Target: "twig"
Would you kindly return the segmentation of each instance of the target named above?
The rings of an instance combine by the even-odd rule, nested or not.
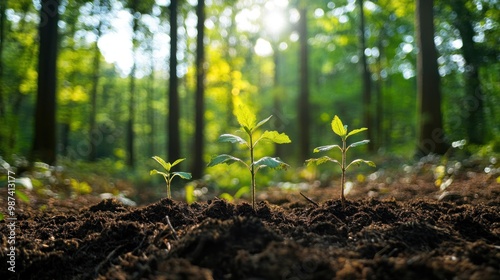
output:
[[[122,244],[114,249],[114,250],[110,252],[104,260],[98,264],[94,271],[95,275],[96,276],[100,275],[99,274],[100,269],[112,259],[117,251],[125,246],[125,244]]]
[[[176,232],[171,223],[169,219],[168,214],[166,217],[167,223],[173,234],[175,240],[178,240],[179,239]]]
[[[314,201],[306,196],[301,192],[299,192],[301,196],[303,196],[307,201],[311,203],[317,207],[319,207],[319,204]]]

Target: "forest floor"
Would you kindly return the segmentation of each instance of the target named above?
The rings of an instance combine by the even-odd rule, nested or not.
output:
[[[315,205],[300,197],[298,189],[285,191],[277,187],[259,193],[257,206],[254,211],[249,203],[242,201],[231,203],[216,198],[211,200],[191,204],[167,199],[136,207],[127,206],[114,199],[103,200],[95,196],[82,196],[67,200],[40,200],[28,204],[17,202],[14,243],[9,245],[9,222],[0,222],[2,250],[0,254],[0,279],[352,279],[500,279],[500,184],[497,176],[477,170],[463,172],[453,177],[453,181],[444,192],[435,186],[433,175],[417,174],[386,179],[358,184],[348,195],[344,210],[340,202],[338,187],[316,186],[301,190],[306,195],[319,204]],[[15,250],[15,272],[9,271],[10,249],[12,244]],[[7,205],[6,194],[2,188],[1,205]]]

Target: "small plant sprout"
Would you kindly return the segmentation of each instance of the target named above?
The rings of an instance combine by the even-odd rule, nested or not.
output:
[[[192,178],[191,173],[185,172],[171,172],[171,168],[183,161],[185,160],[185,158],[179,159],[173,162],[174,163],[166,162],[161,158],[162,157],[156,156],[151,157],[162,166],[165,170],[165,172],[157,171],[159,170],[154,169],[150,171],[150,175],[159,174],[163,176],[166,182],[167,186],[167,198],[171,199],[171,183],[174,177],[178,176],[179,177],[183,179],[188,179],[188,180]]]
[[[331,125],[333,132],[341,138],[342,142],[342,146],[336,145],[332,145],[322,146],[318,147],[313,150],[314,153],[328,151],[332,149],[337,148],[341,151],[341,163],[337,160],[333,159],[328,156],[324,156],[319,158],[315,158],[306,160],[308,165],[313,164],[319,165],[329,161],[338,164],[341,168],[341,199],[343,209],[345,206],[344,185],[345,187],[345,174],[346,170],[354,164],[361,165],[359,164],[364,163],[375,168],[375,164],[371,161],[360,159],[356,159],[352,161],[348,164],[346,164],[346,160],[347,152],[350,148],[362,145],[369,143],[369,140],[364,140],[353,143],[348,146],[346,142],[347,138],[353,135],[363,131],[367,130],[367,128],[363,128],[355,129],[349,132],[348,132],[346,124],[345,127],[339,117],[335,115],[332,121]]]
[[[236,108],[234,113],[242,129],[246,134],[246,140],[236,135],[230,134],[224,134],[220,135],[218,141],[221,142],[225,142],[236,143],[244,145],[248,148],[250,154],[249,163],[239,158],[226,154],[222,154],[214,157],[208,165],[209,167],[224,163],[229,164],[236,162],[240,162],[247,167],[251,175],[252,203],[253,210],[255,208],[255,178],[257,171],[264,167],[276,168],[276,169],[289,167],[279,157],[270,157],[266,156],[254,161],[254,150],[257,144],[264,140],[270,141],[279,144],[290,143],[291,141],[285,133],[280,133],[276,131],[264,131],[261,135],[257,134],[258,129],[272,118],[271,116],[257,123],[255,114],[246,106],[241,105]]]

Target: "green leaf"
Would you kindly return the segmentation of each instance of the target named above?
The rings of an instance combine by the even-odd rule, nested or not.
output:
[[[341,137],[345,137],[347,133],[347,130],[340,119],[336,114],[333,119],[331,124],[333,132]]]
[[[177,176],[181,177],[183,179],[191,179],[192,177],[191,173],[185,172],[173,172],[172,175],[172,177]]]
[[[219,195],[219,198],[222,199],[226,200],[228,202],[232,202],[234,201],[234,197],[228,193],[223,193]]]
[[[187,204],[190,205],[196,201],[196,196],[195,198],[194,192],[195,186],[192,184],[187,184],[185,187],[185,194]]]
[[[326,151],[330,150],[334,148],[337,148],[341,150],[343,149],[338,145],[327,145],[325,146],[316,147],[313,151],[314,153]]]
[[[261,139],[269,140],[275,143],[279,144],[290,143],[291,141],[289,137],[284,133],[281,133],[281,134],[276,131],[268,131],[266,130],[262,135],[260,138]]]
[[[247,141],[246,141],[242,138],[238,136],[231,134],[223,134],[219,136],[218,141],[221,142],[227,142],[243,144],[247,144]]]
[[[168,177],[168,174],[167,174],[163,172],[158,171],[155,169],[154,169],[150,171],[150,175],[160,174],[166,177]]]
[[[247,130],[251,131],[255,126],[256,120],[256,115],[246,106],[242,104],[235,109],[234,113],[237,118],[238,123],[246,130]]]
[[[366,128],[358,128],[360,129],[355,129],[347,134],[346,138],[350,136],[366,130],[368,129]]]
[[[157,156],[153,156],[152,158],[156,161],[168,172],[169,172],[171,168],[171,164],[164,161],[161,157]]]
[[[20,191],[16,191],[16,193],[17,197],[23,201],[24,202],[29,203],[30,200],[28,196],[24,193]]]
[[[252,130],[251,129],[247,127],[243,127],[244,131],[249,135],[252,135]]]
[[[245,186],[243,187],[242,187],[235,193],[234,198],[237,199],[241,198],[245,193],[249,193],[250,191],[250,187],[246,186]]]
[[[254,165],[258,167],[257,168],[267,167],[281,169],[285,169],[290,166],[284,162],[279,158],[278,157],[274,158],[270,157],[264,157],[254,162]]]
[[[224,163],[229,164],[231,164],[237,161],[244,163],[242,160],[233,156],[225,154],[223,154],[215,157],[209,162],[207,166],[210,167],[220,164]]]
[[[324,157],[310,159],[306,160],[307,165],[309,166],[314,164],[316,165],[320,165],[327,162],[331,162],[336,163],[340,165],[340,162],[327,156],[322,156]]]
[[[361,159],[357,159],[355,160],[354,160],[350,163],[349,163],[346,168],[347,169],[353,164],[355,164],[359,166],[362,163],[364,163],[372,167],[376,167],[375,163],[374,162]]]
[[[179,159],[175,161],[171,164],[171,168],[172,167],[176,165],[185,160],[185,158],[180,158],[182,159]]]
[[[272,115],[267,118],[259,122],[253,129],[254,130],[255,130],[261,126],[269,121],[272,117]]]
[[[349,145],[348,148],[353,147],[354,147],[366,144],[370,142],[370,140],[361,140],[363,141],[356,142]]]

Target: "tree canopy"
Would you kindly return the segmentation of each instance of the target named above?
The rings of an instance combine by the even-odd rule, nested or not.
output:
[[[55,108],[47,108],[55,113],[56,143],[54,155],[79,160],[110,158],[117,161],[145,162],[155,154],[167,159],[182,158],[200,174],[200,165],[190,162],[196,140],[197,161],[208,162],[222,147],[214,144],[220,134],[235,126],[234,105],[244,101],[260,116],[274,115],[272,128],[287,132],[293,142],[282,151],[273,151],[290,162],[300,162],[311,147],[319,146],[329,134],[324,129],[335,114],[355,127],[368,126],[374,152],[414,153],[419,122],[428,120],[417,109],[417,49],[415,1],[359,0],[302,1],[298,0],[204,1],[201,12],[198,1],[165,1],[72,0],[57,2],[57,73],[55,79]],[[443,140],[449,143],[463,139],[481,145],[500,141],[500,43],[500,2],[487,0],[437,1],[433,8],[434,34],[429,35],[435,45],[441,100]],[[39,83],[46,73],[38,69],[49,58],[41,53],[48,46],[38,32],[53,18],[38,1],[1,1],[0,41],[0,155],[7,158],[17,155],[30,155],[34,138],[41,137],[33,128],[45,122],[46,113],[35,113],[37,97],[46,85]],[[197,25],[199,15],[204,16],[204,25]],[[203,26],[202,41],[196,40]],[[204,53],[196,53],[203,46]],[[178,131],[170,130],[178,124]]]

